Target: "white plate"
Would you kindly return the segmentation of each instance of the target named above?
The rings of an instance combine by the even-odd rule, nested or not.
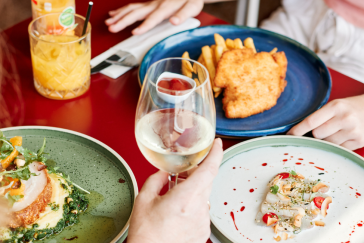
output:
[[[253,139],[239,144],[225,151],[223,163],[213,185],[213,190],[210,200],[211,206],[210,214],[212,223],[212,233],[222,242],[277,242],[273,239],[275,235],[271,227],[257,226],[254,219],[267,192],[267,183],[278,173],[287,171],[288,167],[312,179],[320,179],[330,185],[329,195],[333,197],[333,202],[330,206],[326,218],[318,217],[326,223],[325,227],[315,227],[296,235],[294,239],[290,238],[288,242],[308,242],[312,243],[345,242],[358,243],[363,242],[364,236],[364,227],[358,227],[364,221],[364,187],[363,183],[364,175],[364,161],[362,157],[350,151],[335,145],[315,139],[289,136],[273,136],[264,138]],[[237,230],[230,214],[234,213]],[[314,166],[324,168],[323,172]],[[363,194],[362,197],[355,193]],[[267,163],[266,167],[261,165]],[[246,208],[241,211],[242,206]],[[295,163],[302,163],[300,166]],[[289,160],[284,163],[284,159]],[[249,191],[254,188],[254,192]]]

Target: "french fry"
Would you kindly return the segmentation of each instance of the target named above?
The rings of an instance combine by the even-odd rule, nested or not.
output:
[[[221,89],[217,92],[215,92],[214,97],[216,98],[222,93],[223,89],[219,88]]]
[[[193,72],[197,74],[198,74],[198,69],[197,71],[198,64],[194,63],[193,65],[193,69],[194,71]],[[202,64],[203,60],[203,55],[201,54],[198,59],[197,62],[198,62]]]
[[[275,47],[274,49],[269,52],[269,54],[273,55],[274,54],[276,53],[278,49]]]
[[[233,40],[228,38],[227,40],[226,38],[226,45],[229,50],[233,50],[235,47],[234,41]]]
[[[214,92],[216,92],[220,91],[221,88],[217,87],[215,87],[214,82],[216,71],[213,61],[212,55],[212,51],[210,47],[209,46],[205,46],[203,47],[202,48],[202,53],[204,58],[205,64],[206,62],[206,67],[208,71],[209,72],[211,85]]]
[[[199,80],[196,78],[194,78],[194,81],[196,82],[196,86],[197,88],[200,84]]]
[[[212,52],[212,56],[214,65],[216,68],[217,62],[215,53],[216,45],[211,45],[211,47],[210,47]]]
[[[237,49],[243,49],[244,47],[242,42],[240,38],[236,38],[234,41],[234,48]]]
[[[224,38],[220,35],[216,33],[214,35],[215,42],[217,46],[223,46],[221,47],[226,48],[226,46]]]
[[[252,48],[254,52],[255,53],[256,53],[256,49],[252,38],[250,37],[249,37],[245,39],[244,42],[244,46],[247,48]]]
[[[193,73],[197,74],[197,65],[199,65],[194,62],[193,65]]]
[[[224,50],[225,49],[221,46],[216,46],[215,51],[216,62],[218,62],[220,59]]]
[[[193,72],[193,68],[190,62],[186,60],[182,60],[183,65],[185,65],[186,69],[190,71],[191,72]],[[189,54],[187,51],[185,51],[182,56],[182,58],[190,59]]]
[[[182,60],[182,74],[190,78],[192,78],[193,67],[192,66],[190,62],[186,60]],[[189,54],[187,51],[185,51],[182,56],[182,58],[185,58],[190,59]]]
[[[198,59],[197,61],[201,63],[202,63],[203,59],[203,55],[201,54]]]

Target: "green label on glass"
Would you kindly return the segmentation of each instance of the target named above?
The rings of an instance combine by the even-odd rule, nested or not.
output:
[[[66,28],[69,27],[74,24],[75,20],[74,19],[75,8],[71,6],[63,10],[59,17],[59,22],[62,26]]]

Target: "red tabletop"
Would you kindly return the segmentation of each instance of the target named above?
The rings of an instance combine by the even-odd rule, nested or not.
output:
[[[20,85],[13,83],[7,83],[1,90],[12,119],[6,126],[38,125],[58,127],[77,131],[93,137],[107,144],[122,156],[128,163],[135,175],[140,189],[148,176],[158,170],[147,162],[139,150],[134,135],[134,124],[135,112],[139,95],[140,89],[137,77],[137,68],[133,69],[115,80],[97,73],[91,77],[91,89],[80,97],[72,100],[64,101],[58,101],[45,98],[38,94],[34,87],[27,27],[31,20],[28,19],[4,31],[8,38],[8,44],[14,47],[14,59],[20,78]],[[130,31],[137,26],[135,25],[115,34],[109,33],[104,22],[108,15],[108,11],[120,7],[127,2],[133,2],[133,0],[113,1],[94,0],[94,6],[90,20],[92,25],[91,40],[93,58],[131,35]],[[333,70],[329,70],[332,76],[333,86],[330,100],[364,94],[364,84]],[[228,24],[206,13],[202,13],[197,16],[202,25]],[[85,16],[89,0],[76,0],[76,12]],[[242,141],[241,139],[223,139],[224,149]],[[364,149],[360,149],[358,153],[364,156]]]

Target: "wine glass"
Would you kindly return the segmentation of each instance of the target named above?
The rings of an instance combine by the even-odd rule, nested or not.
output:
[[[138,146],[144,156],[151,164],[160,169],[169,173],[169,187],[170,189],[177,184],[178,174],[194,167],[200,163],[208,154],[212,146],[215,137],[216,125],[216,113],[212,90],[208,72],[204,66],[197,61],[181,58],[167,58],[154,63],[149,69],[145,77],[138,103],[135,121],[135,135]]]

